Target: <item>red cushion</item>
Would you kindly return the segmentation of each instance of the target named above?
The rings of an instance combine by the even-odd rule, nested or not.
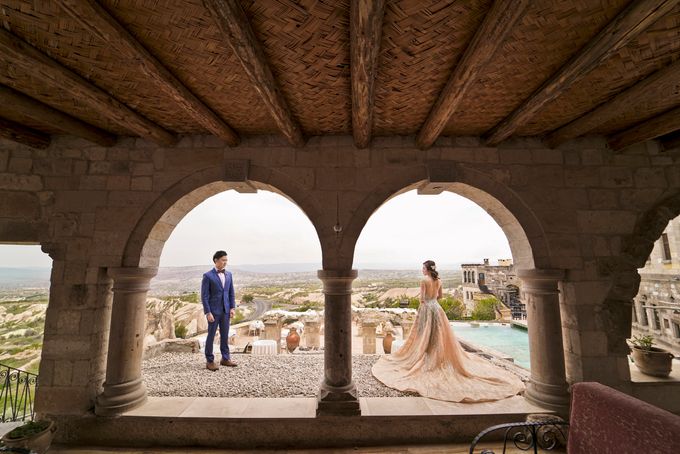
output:
[[[571,409],[568,448],[568,454],[604,454],[608,453],[617,454],[635,453],[654,454],[680,454],[680,417],[616,390],[601,384],[592,382],[585,382],[572,385]]]

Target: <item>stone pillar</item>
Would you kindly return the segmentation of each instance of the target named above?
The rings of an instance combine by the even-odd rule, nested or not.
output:
[[[324,377],[320,387],[317,411],[317,415],[360,415],[360,407],[356,387],[352,379],[351,295],[352,289],[352,283],[358,274],[356,270],[318,270],[318,277],[322,280],[325,299],[324,342]]]
[[[309,348],[320,349],[320,325],[318,321],[306,321],[304,330],[305,346]]]
[[[376,321],[372,320],[364,320],[363,323],[362,335],[363,341],[363,354],[376,354]]]
[[[566,381],[562,329],[560,309],[558,282],[565,275],[563,270],[532,269],[534,270],[519,270],[518,275],[522,283],[522,290],[527,312],[527,320],[530,349],[531,379],[526,391],[525,396],[529,401],[543,407],[557,411],[561,413],[566,413],[569,404],[568,385]]]
[[[113,299],[108,353],[107,357],[106,376],[103,393],[97,398],[95,409],[96,415],[113,415],[122,413],[138,406],[146,401],[146,389],[141,377],[141,368],[146,311],[146,299],[151,279],[157,274],[157,268],[131,268],[109,268],[108,273],[113,280]]]
[[[402,328],[402,332],[403,340],[404,340],[408,339],[414,323],[414,320],[409,317],[410,318],[402,318],[400,322]]]
[[[274,318],[268,318],[264,320],[265,329],[264,330],[264,340],[275,340],[277,347],[277,353],[280,353],[281,336],[282,324],[281,320]]]

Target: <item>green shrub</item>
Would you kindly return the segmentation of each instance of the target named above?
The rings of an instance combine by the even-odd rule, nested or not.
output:
[[[236,309],[234,316],[230,318],[230,324],[234,325],[235,324],[241,323],[245,318],[244,312],[239,309]]]
[[[487,298],[477,301],[475,301],[475,305],[471,315],[473,320],[495,320],[496,318],[495,308],[498,303],[498,299],[492,297],[491,298]]]
[[[461,320],[465,313],[465,307],[463,303],[448,296],[439,300],[440,305],[446,314],[446,315],[449,320]]]
[[[308,310],[319,310],[322,308],[318,303],[314,303],[309,301],[305,301],[303,304],[298,307],[291,309],[290,310],[290,311],[295,312],[305,312]]]
[[[253,302],[254,298],[255,297],[251,294],[244,294],[241,299],[242,302],[245,303],[249,303]]]
[[[177,321],[179,322],[175,322],[174,328],[175,330],[175,336],[178,338],[182,338],[182,339],[186,338],[186,337],[188,330],[185,324],[181,322]]]
[[[655,342],[654,338],[649,335],[642,335],[638,336],[636,335],[631,341],[633,345],[638,347],[643,350],[651,351]]]
[[[18,439],[33,435],[43,431],[48,428],[51,422],[44,420],[42,421],[30,421],[14,429],[8,433],[7,437],[10,439]]]

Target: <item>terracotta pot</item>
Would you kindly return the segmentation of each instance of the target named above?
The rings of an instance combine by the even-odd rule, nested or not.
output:
[[[387,332],[383,338],[383,349],[386,354],[391,354],[391,350],[393,341],[394,340],[393,336],[391,332]]]
[[[43,431],[21,438],[8,438],[9,433],[4,435],[2,438],[4,445],[11,448],[27,448],[38,454],[44,454],[48,449],[54,436],[54,432],[56,431],[56,426],[54,422],[50,420],[50,424]]]
[[[670,352],[654,347],[650,350],[645,350],[633,345],[632,352],[632,357],[634,362],[637,367],[643,374],[660,377],[668,377],[672,368],[672,362],[673,356]]]
[[[297,332],[296,328],[292,327],[289,331],[289,333],[286,338],[286,343],[287,349],[291,354],[299,345],[300,341],[300,337]]]

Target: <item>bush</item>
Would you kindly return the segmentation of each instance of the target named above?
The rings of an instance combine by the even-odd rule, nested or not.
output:
[[[303,304],[296,308],[290,309],[290,311],[295,312],[305,312],[308,310],[319,310],[322,308],[318,303],[314,303],[309,301],[305,301]]]
[[[196,304],[200,303],[199,296],[197,292],[194,292],[190,293],[186,293],[179,296],[179,300],[183,302],[191,303]]]
[[[498,303],[498,299],[491,297],[493,298],[486,298],[475,302],[474,310],[473,310],[471,315],[473,320],[495,320],[496,318],[495,308]]]
[[[412,298],[408,298],[409,304],[408,303],[408,308],[417,309],[419,309],[418,308],[420,304],[420,299],[417,297],[410,297]]]
[[[463,303],[449,296],[441,299],[439,303],[446,315],[449,320],[458,320],[462,319],[465,313],[465,307]]]
[[[177,321],[179,322],[175,322],[174,329],[176,338],[182,338],[182,339],[186,338],[188,331],[187,327],[184,323]]]
[[[30,421],[14,429],[8,433],[7,438],[12,439],[18,439],[34,435],[43,431],[49,427],[50,422],[46,420],[40,421]]]
[[[241,299],[242,302],[247,304],[253,302],[254,298],[255,297],[251,294],[244,294]]]
[[[238,309],[236,309],[234,316],[230,318],[230,324],[232,325],[240,323],[245,319],[245,315],[242,310]]]

